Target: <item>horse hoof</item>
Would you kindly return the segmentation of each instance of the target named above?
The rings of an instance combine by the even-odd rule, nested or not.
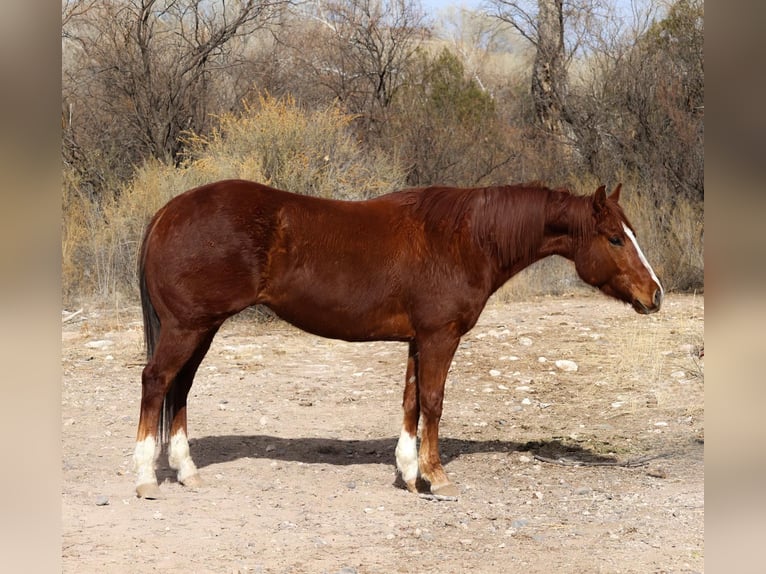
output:
[[[205,486],[205,482],[198,473],[190,476],[179,482],[185,486],[185,487],[194,489],[199,488]]]
[[[431,486],[431,497],[436,500],[445,501],[455,501],[458,499],[459,491],[455,485],[451,483],[447,483],[435,487]]]
[[[162,493],[157,483],[144,483],[136,487],[136,492],[138,497],[146,499],[154,500],[163,498]]]

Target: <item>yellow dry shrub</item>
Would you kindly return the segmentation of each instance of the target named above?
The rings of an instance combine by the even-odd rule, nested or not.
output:
[[[149,161],[137,169],[131,184],[107,191],[97,200],[83,196],[75,175],[65,178],[62,252],[65,302],[82,296],[121,297],[135,302],[137,298],[136,258],[144,228],[153,214],[172,197],[203,184],[229,178],[251,179],[279,188],[304,194],[342,199],[364,199],[404,187],[405,171],[383,153],[362,149],[354,137],[351,128],[352,117],[333,106],[313,111],[303,111],[291,98],[277,99],[262,95],[255,104],[245,104],[243,112],[226,114],[218,118],[218,126],[208,135],[186,134],[186,157],[180,166],[170,166],[157,161]]]

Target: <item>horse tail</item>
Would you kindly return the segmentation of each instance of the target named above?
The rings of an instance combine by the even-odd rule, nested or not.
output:
[[[143,238],[138,260],[138,271],[140,298],[143,318],[144,336],[147,363],[153,358],[160,335],[161,323],[148,290],[145,269],[145,263],[148,239],[157,220],[156,216],[148,225]],[[164,397],[158,427],[159,437],[162,445],[168,445],[171,425],[175,412],[174,401],[172,396],[175,379]]]
[[[139,266],[138,270],[139,282],[140,296],[143,318],[145,348],[147,361],[151,360],[154,354],[159,337],[160,331],[160,322],[148,291],[144,267],[146,246],[146,239],[150,231],[147,230],[142,246],[139,258]]]

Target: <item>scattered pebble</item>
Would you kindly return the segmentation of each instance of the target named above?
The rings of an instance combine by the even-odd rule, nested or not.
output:
[[[518,341],[520,345],[527,346],[531,346],[533,343],[532,339],[531,339],[527,337],[520,337]]]
[[[96,500],[96,502],[95,502],[97,506],[105,506],[109,505],[109,501],[108,497],[104,496],[99,496]]]
[[[663,479],[667,478],[667,473],[664,469],[657,467],[656,468],[652,468],[648,470],[646,474],[651,477],[653,477]]]
[[[490,376],[495,377],[497,377],[501,375],[501,371],[494,369],[493,369],[489,371]]]
[[[575,362],[570,360],[563,359],[555,361],[556,367],[563,371],[568,372],[575,372],[578,370],[578,366]]]
[[[103,349],[110,346],[114,344],[114,342],[110,340],[96,340],[85,343],[86,348],[99,349]]]

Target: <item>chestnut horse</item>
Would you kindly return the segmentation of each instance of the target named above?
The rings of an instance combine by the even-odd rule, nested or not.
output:
[[[417,493],[416,478],[424,478],[435,498],[453,498],[459,492],[447,477],[439,458],[438,435],[447,372],[461,337],[474,326],[489,297],[512,276],[539,259],[555,254],[572,260],[581,279],[610,296],[630,304],[639,314],[659,311],[664,290],[638,245],[634,231],[618,203],[620,185],[608,197],[603,186],[587,197],[533,185],[467,189],[436,187],[398,191],[366,201],[348,202],[298,195],[249,181],[226,180],[192,189],[170,200],[151,220],[143,238],[139,263],[140,287],[148,361],[142,373],[142,394],[135,455],[138,497],[157,498],[160,493],[154,469],[161,445],[169,443],[168,460],[182,485],[201,484],[187,441],[187,396],[198,368],[224,320],[254,304],[266,305],[281,318],[312,334],[351,341],[389,340],[409,343],[403,402],[403,423],[395,454],[397,468],[408,489]],[[420,420],[421,444],[418,454],[415,440]]]

